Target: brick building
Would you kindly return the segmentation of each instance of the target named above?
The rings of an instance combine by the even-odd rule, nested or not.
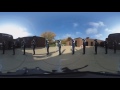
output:
[[[0,34],[0,50],[1,48],[2,42],[5,40],[6,45],[5,43],[5,49],[11,49],[11,45],[13,40],[13,36],[9,34],[1,33]]]
[[[114,34],[110,34],[109,33],[108,38],[106,38],[108,41],[108,47],[111,49],[113,49],[113,41],[116,40],[117,42],[117,50],[120,50],[120,33],[112,33]]]
[[[26,47],[29,48],[31,47],[31,42],[34,38],[36,42],[36,47],[45,47],[45,38],[36,36],[30,36],[28,37],[23,37],[15,39],[15,40],[17,44],[17,46],[15,47],[20,48],[21,47],[21,43],[23,39],[24,39],[26,43]]]
[[[86,37],[86,46],[94,46],[95,42],[94,43],[94,39],[90,39],[89,37]],[[80,47],[83,43],[82,38],[75,38],[75,43],[76,47]],[[71,45],[71,41],[67,41],[66,43],[66,47],[67,46]],[[101,41],[102,42],[104,41],[102,40],[97,40],[100,46]]]

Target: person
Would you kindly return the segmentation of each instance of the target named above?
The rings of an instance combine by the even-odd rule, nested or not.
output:
[[[75,52],[75,41],[76,40],[72,39],[72,54],[76,53]]]
[[[108,43],[106,39],[104,46],[105,44],[105,54],[109,53],[107,51],[108,47]]]
[[[95,54],[97,54],[97,48],[98,44],[97,39],[93,40],[95,41]]]
[[[4,42],[3,40],[2,45],[3,54],[5,54],[5,40]]]
[[[47,51],[47,55],[49,55],[49,42],[47,38],[46,41],[46,45]]]
[[[59,50],[59,55],[61,55],[61,40],[58,40],[58,44]]]
[[[13,51],[13,55],[15,55],[15,41],[13,41],[12,46]]]
[[[85,54],[85,52],[86,44],[85,39],[81,39],[83,40],[83,54]]]
[[[117,44],[116,39],[113,43],[114,53],[116,53],[116,48]]]
[[[31,43],[33,50],[33,55],[35,55],[35,49],[36,43],[34,39],[33,39]]]
[[[23,55],[25,55],[25,50],[26,46],[25,43],[26,43],[24,39],[23,39],[22,43],[22,47],[24,51]]]

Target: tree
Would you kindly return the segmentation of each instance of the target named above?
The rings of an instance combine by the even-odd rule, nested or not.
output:
[[[72,39],[73,38],[69,37],[68,36],[67,41],[71,41]]]
[[[54,37],[55,39],[56,34],[52,32],[48,31],[50,32],[45,32],[40,35],[40,36],[45,38],[49,40],[50,43],[53,42]]]
[[[68,39],[63,39],[61,40],[62,44],[66,44],[67,40]]]

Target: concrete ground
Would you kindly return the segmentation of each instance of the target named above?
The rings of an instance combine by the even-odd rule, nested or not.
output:
[[[86,47],[86,54],[84,55],[82,54],[83,50],[81,47],[76,47],[76,50],[74,55],[72,55],[71,51],[71,47],[69,46],[62,46],[61,52],[62,50],[62,54],[60,57],[59,54],[55,47],[50,47],[50,55],[46,55],[46,48],[37,48],[36,51],[36,55],[32,55],[33,52],[32,49],[26,49],[26,55],[22,55],[23,53],[24,52],[20,49],[16,49],[16,55],[12,55],[12,50],[6,50],[4,55],[0,54],[0,71],[2,71],[4,73],[9,72],[13,72],[24,67],[31,68],[39,67],[44,70],[49,71],[55,70],[59,70],[62,68],[67,67],[70,69],[74,69],[83,67],[86,65],[88,65],[88,67],[78,70],[81,71],[91,71],[96,72],[105,71],[115,73],[119,70],[120,62],[120,50],[115,54],[114,55],[113,50],[109,49],[108,52],[108,54],[105,54],[105,49],[101,47],[98,47],[98,53],[96,56],[94,53],[94,47],[90,46]],[[2,54],[2,51],[1,52]]]

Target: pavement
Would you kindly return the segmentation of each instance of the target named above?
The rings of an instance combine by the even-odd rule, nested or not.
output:
[[[31,48],[27,48],[26,51],[26,55],[23,55],[23,53],[22,49],[16,49],[16,55],[12,55],[12,50],[6,50],[4,55],[0,54],[0,71],[4,73],[9,72],[14,72],[17,70],[21,69],[25,67],[32,69],[33,68],[38,67],[42,69],[47,71],[58,70],[59,70],[60,72],[61,68],[67,67],[70,69],[74,69],[83,67],[87,65],[88,65],[87,67],[79,70],[80,71],[87,71],[100,72],[102,71],[107,72],[118,73],[116,72],[120,70],[120,50],[117,50],[117,52],[115,55],[112,49],[110,49],[108,50],[108,54],[105,54],[105,49],[102,47],[98,47],[98,53],[97,55],[93,54],[95,53],[94,47],[92,46],[88,46],[86,47],[86,51],[85,55],[81,54],[83,53],[83,49],[80,47],[76,47],[75,50],[76,50],[74,55],[72,55],[71,48],[71,46],[62,46],[61,51],[62,51],[62,55],[59,55],[59,53],[56,47],[50,47],[50,55],[46,55],[46,48],[36,48],[36,54],[32,56],[33,52]],[[0,52],[2,53],[1,49]]]

